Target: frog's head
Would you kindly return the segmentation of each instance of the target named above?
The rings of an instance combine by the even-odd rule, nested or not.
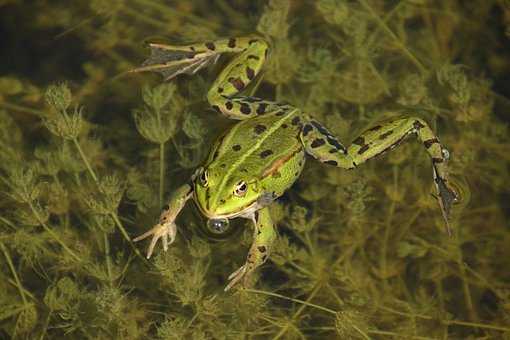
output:
[[[233,218],[254,211],[262,194],[261,193],[258,179],[249,176],[245,173],[230,173],[223,168],[209,167],[199,169],[195,175],[194,184],[195,200],[201,211],[210,219],[224,219]]]

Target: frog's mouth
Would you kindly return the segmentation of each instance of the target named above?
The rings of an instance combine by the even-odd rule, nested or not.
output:
[[[226,214],[214,214],[208,211],[201,206],[195,196],[196,204],[201,212],[205,216],[209,219],[219,220],[220,219],[231,219],[239,217],[247,217],[260,208],[257,200],[249,203],[242,208],[238,211],[232,213]]]

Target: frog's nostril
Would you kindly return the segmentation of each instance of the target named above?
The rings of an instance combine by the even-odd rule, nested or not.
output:
[[[210,231],[217,234],[222,234],[226,232],[229,228],[229,220],[227,219],[209,219],[207,223],[207,226]]]

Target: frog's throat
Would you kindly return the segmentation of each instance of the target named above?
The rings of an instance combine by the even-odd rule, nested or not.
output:
[[[238,217],[248,217],[252,215],[255,211],[261,208],[257,200],[251,202],[238,211],[228,214],[213,214],[204,209],[198,202],[198,200],[195,195],[194,200],[196,205],[204,216],[205,216],[209,219],[220,219],[224,218],[227,219],[232,219]]]

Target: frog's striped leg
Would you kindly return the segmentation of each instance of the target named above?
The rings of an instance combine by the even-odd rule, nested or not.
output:
[[[233,119],[244,119],[269,112],[282,111],[287,109],[288,105],[275,103],[257,98],[237,95],[258,75],[266,59],[269,47],[267,42],[257,37],[240,37],[182,46],[175,46],[155,43],[149,44],[151,51],[151,56],[138,68],[130,72],[152,71],[161,73],[165,78],[165,80],[169,80],[180,74],[194,74],[204,67],[217,61],[221,54],[228,53],[234,53],[238,54],[223,70],[213,84],[207,95],[208,101],[214,109]]]
[[[170,80],[180,74],[194,74],[204,67],[216,62],[222,53],[239,53],[244,51],[252,44],[257,43],[262,40],[255,38],[245,37],[243,38],[233,38],[186,45],[181,46],[157,43],[149,43],[149,47],[151,51],[151,55],[141,66],[130,71],[131,72],[139,72],[152,71],[160,73],[164,76],[166,81]]]
[[[245,280],[248,275],[254,270],[261,265],[268,259],[272,245],[276,237],[276,233],[275,226],[272,220],[269,212],[269,208],[265,207],[255,212],[252,217],[254,225],[254,240],[248,254],[247,259],[244,265],[234,272],[228,278],[230,281],[224,290],[227,291],[242,280]]]
[[[259,38],[237,38],[235,44],[243,47],[242,52],[235,57],[222,71],[213,84],[210,89],[207,96],[209,102],[213,108],[230,118],[240,120],[249,118],[278,110],[284,110],[289,108],[288,105],[276,103],[254,97],[238,96],[258,74],[261,70],[268,54],[269,47],[267,42]]]
[[[416,134],[425,147],[432,160],[433,166],[433,174],[439,202],[443,216],[446,222],[448,233],[450,233],[448,218],[452,204],[457,200],[457,194],[448,183],[447,162],[449,155],[448,151],[443,147],[426,122],[419,118],[411,117],[394,120],[371,128],[356,138],[347,149],[342,145],[320,123],[310,118],[302,128],[301,137],[307,152],[315,158],[325,163],[347,169],[351,169],[373,157],[377,156],[397,146],[410,134]]]
[[[177,189],[172,195],[168,204],[164,207],[159,219],[159,222],[151,229],[145,233],[133,239],[134,242],[140,241],[152,235],[152,239],[147,252],[147,258],[148,260],[151,256],[157,242],[161,237],[162,240],[164,251],[168,250],[168,245],[173,243],[177,231],[177,227],[175,223],[175,219],[182,209],[187,201],[192,197],[193,191],[193,187],[189,184],[185,184]]]

